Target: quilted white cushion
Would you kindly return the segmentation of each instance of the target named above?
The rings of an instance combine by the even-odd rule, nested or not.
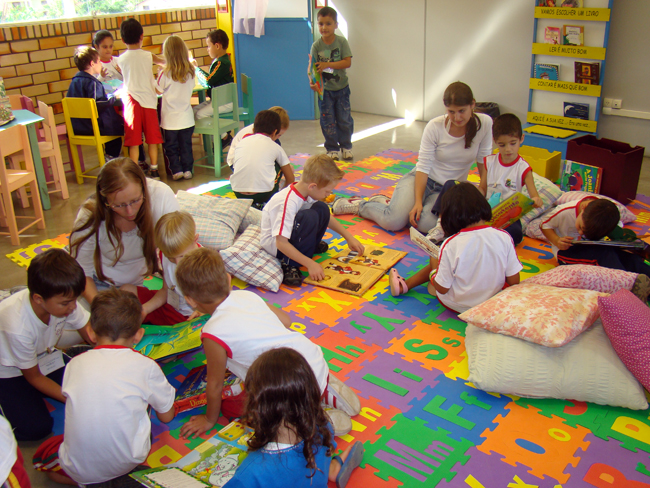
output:
[[[185,191],[179,191],[176,196],[181,209],[190,213],[195,221],[200,245],[218,250],[225,249],[233,244],[235,236],[252,203],[250,199],[234,199],[193,194]]]
[[[549,180],[533,172],[535,186],[543,203],[541,207],[532,209],[521,218],[522,227],[525,231],[526,227],[530,221],[538,217],[550,209],[562,195],[563,192],[553,183]],[[522,190],[523,194],[529,197],[529,194],[525,186]]]
[[[243,281],[275,292],[279,290],[283,277],[283,273],[278,259],[267,253],[260,245],[260,226],[250,225],[232,246],[220,252],[227,271]]]
[[[535,398],[547,398],[570,399],[639,410],[649,407],[642,387],[617,356],[607,336],[599,318],[593,326],[562,347],[550,348],[524,341],[516,338],[493,333],[471,325],[467,325],[465,342],[469,368],[469,381],[482,390]]]

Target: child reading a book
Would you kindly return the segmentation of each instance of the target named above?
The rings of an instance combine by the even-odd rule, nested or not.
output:
[[[520,282],[519,271],[523,268],[517,257],[512,239],[506,232],[486,225],[492,215],[491,209],[487,201],[478,189],[470,183],[463,182],[451,187],[445,194],[442,200],[440,219],[447,238],[441,247],[438,259],[432,257],[429,264],[405,281],[394,268],[390,270],[389,280],[392,295],[397,296],[408,292],[412,288],[429,281],[428,289],[431,294],[436,296],[443,305],[459,313],[483,302],[490,298],[503,288],[505,284],[514,285]]]
[[[585,244],[574,244],[582,236],[591,241],[598,241],[613,232],[619,223],[620,219],[620,212],[614,203],[609,200],[595,196],[589,196],[577,201],[571,202],[558,206],[546,219],[540,226],[541,231],[553,247],[554,252],[560,265],[571,264],[584,264],[595,265],[638,273],[650,277],[650,266],[645,263],[643,257],[626,251],[620,248]]]
[[[526,187],[535,207],[541,207],[542,203],[535,186],[532,170],[529,165],[518,153],[524,138],[522,127],[519,118],[513,114],[502,114],[494,120],[492,131],[494,142],[498,148],[498,153],[487,156],[479,164],[485,169],[478,172],[486,176],[479,182],[479,189],[489,201],[494,196],[498,199],[496,203],[503,202]],[[523,239],[523,233],[521,223],[519,220],[504,229],[512,238],[516,247]],[[443,240],[444,232],[439,218],[437,225],[426,236],[435,243]],[[433,214],[439,212],[441,199],[444,194],[455,182],[450,180],[444,185],[438,198],[432,209]]]
[[[53,420],[44,399],[49,397],[65,403],[65,398],[61,391],[61,384],[65,367],[61,351],[54,348],[65,330],[78,330],[83,338],[89,342],[88,330],[89,314],[83,307],[77,307],[77,298],[84,292],[86,281],[83,270],[68,253],[60,249],[50,249],[32,258],[27,271],[27,288],[13,294],[0,303],[0,407],[13,427],[16,439],[20,441],[31,441],[43,438],[52,432]]]
[[[206,39],[207,47],[207,54],[213,59],[208,73],[199,67],[195,59],[194,63],[197,77],[199,82],[202,86],[211,88],[234,82],[232,65],[227,51],[229,44],[229,38],[226,32],[222,29],[219,29],[208,32]],[[197,120],[213,116],[213,109],[211,99],[211,92],[208,90],[208,99],[193,108],[195,119]],[[219,107],[219,113],[225,113],[233,110],[232,103],[228,103]],[[223,147],[229,144],[224,141]]]
[[[332,430],[321,404],[321,395],[318,382],[309,364],[301,354],[290,348],[282,347],[262,353],[252,364],[247,375],[246,385],[248,396],[242,422],[251,427],[255,432],[248,441],[249,453],[226,486],[236,488],[242,487],[277,488],[288,486],[297,487],[326,487],[329,479],[339,488],[345,487],[354,469],[359,466],[364,454],[363,444],[359,441],[349,445],[340,455],[332,457],[335,447]]]
[[[198,243],[198,237],[194,220],[188,212],[176,211],[163,215],[156,224],[154,233],[155,237],[155,244],[159,251],[159,260],[162,266],[163,284],[161,290],[151,290],[145,287],[127,284],[120,287],[135,294],[142,304],[142,309],[143,322],[155,325],[172,325],[192,319],[200,315],[192,310],[186,301],[182,291],[177,282],[175,274],[177,265],[184,256],[193,250],[202,247]]]
[[[289,347],[297,351],[306,358],[317,380],[323,401],[334,408],[329,414],[338,436],[351,430],[350,416],[357,415],[360,410],[360,402],[355,393],[329,372],[327,363],[320,348],[300,333],[288,330],[292,320],[284,311],[264,302],[257,294],[244,290],[231,291],[231,280],[218,251],[202,247],[187,254],[177,266],[176,277],[189,305],[199,312],[212,315],[204,325],[201,337],[207,361],[207,384],[206,389],[207,405],[206,414],[194,416],[181,428],[181,435],[186,438],[204,433],[213,428],[221,412],[227,417],[239,417],[242,413],[245,392],[237,396],[221,399],[226,367],[245,383],[248,369],[255,359],[265,351],[278,347]]]
[[[331,215],[328,205],[321,201],[329,196],[345,174],[336,164],[332,158],[326,155],[317,155],[309,158],[305,164],[301,180],[290,185],[274,195],[264,208],[262,216],[260,242],[262,247],[273,256],[277,257],[281,262],[284,275],[283,284],[294,287],[302,286],[303,276],[299,270],[299,266],[306,266],[310,279],[318,281],[323,279],[325,275],[322,266],[312,259],[312,255],[326,252],[329,246],[322,239],[327,228],[337,232],[346,240],[350,250],[357,252],[359,256],[363,255],[364,246]]]
[[[157,363],[132,349],[145,333],[141,326],[141,306],[134,294],[113,288],[96,294],[91,306],[91,338],[96,340],[97,347],[73,358],[68,365],[63,380],[62,391],[66,400],[64,435],[54,436],[43,443],[34,455],[35,468],[46,472],[53,481],[68,484],[81,484],[100,483],[126,474],[145,461],[151,448],[151,425],[148,408],[152,407],[161,421],[166,423],[174,418],[175,389],[171,386]]]

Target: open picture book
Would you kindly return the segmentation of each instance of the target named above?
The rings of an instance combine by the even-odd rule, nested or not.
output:
[[[384,247],[366,246],[363,256],[358,256],[356,252],[347,249],[334,257],[321,262],[326,277],[320,281],[316,281],[306,278],[303,282],[353,295],[361,296],[367,291],[392,267],[408,253]]]

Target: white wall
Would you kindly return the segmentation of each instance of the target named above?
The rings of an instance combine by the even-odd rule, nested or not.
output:
[[[352,110],[404,118],[406,109],[419,120],[427,120],[443,112],[442,93],[449,83],[460,79],[471,86],[478,101],[498,102],[502,112],[513,112],[525,121],[528,104],[534,0],[402,0],[398,3],[386,0],[336,0],[336,7],[348,25],[348,36],[353,53],[352,66],[349,70]],[[650,0],[616,0],[613,6],[603,91],[604,96],[623,99],[625,109],[650,112],[650,91],[647,86],[650,75],[650,63],[645,52],[650,44],[650,29],[646,26],[650,15]],[[650,120],[632,119],[615,116],[600,115],[599,136],[644,146],[650,151]],[[393,99],[392,89],[396,94],[396,103]]]

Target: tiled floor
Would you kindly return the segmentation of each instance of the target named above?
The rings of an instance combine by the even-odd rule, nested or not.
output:
[[[387,117],[358,113],[354,113],[355,129],[358,134],[370,129],[381,131],[354,142],[354,152],[356,160],[368,157],[390,148],[398,148],[418,151],[425,122],[414,122],[410,126],[400,125],[394,128],[389,125],[394,119]],[[45,212],[47,229],[30,231],[28,236],[21,238],[21,248],[70,231],[78,208],[94,190],[94,181],[86,180],[83,185],[78,185],[72,174],[68,174],[68,183],[70,191],[70,199],[62,200],[56,194],[52,196],[52,209]],[[316,147],[323,141],[318,121],[293,121],[288,131],[282,138],[282,143],[287,154],[324,152],[323,148]],[[26,270],[5,258],[1,263],[0,289],[22,284],[26,284]],[[175,182],[162,177],[174,191],[191,188],[215,179],[214,175],[205,169],[197,169],[194,179]],[[650,159],[645,157],[639,189],[640,193],[650,195]],[[56,486],[42,474],[29,469],[33,487]],[[39,443],[20,443],[27,463],[29,463],[35,449]],[[10,245],[9,238],[2,236],[0,240],[0,253],[4,255],[18,249]],[[84,154],[85,160],[91,163],[97,158],[89,148]],[[202,148],[196,138],[194,147],[195,155],[202,155]]]

